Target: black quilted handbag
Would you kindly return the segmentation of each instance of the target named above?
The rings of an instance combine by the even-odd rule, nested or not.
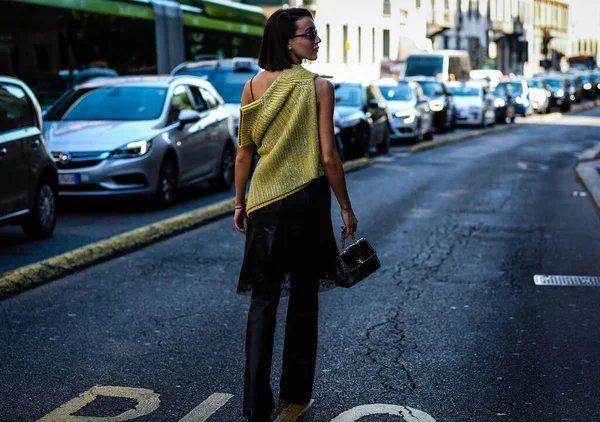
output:
[[[336,284],[341,287],[348,288],[353,286],[361,281],[379,269],[381,265],[375,251],[365,238],[361,238],[356,240],[354,235],[352,235],[353,243],[345,249],[346,228],[343,226],[341,238],[341,249],[336,261]]]

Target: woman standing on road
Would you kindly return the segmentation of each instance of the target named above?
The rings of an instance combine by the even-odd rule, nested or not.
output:
[[[357,222],[348,196],[343,169],[335,144],[333,124],[334,90],[331,83],[304,69],[301,65],[303,59],[316,60],[320,41],[311,13],[305,8],[279,9],[267,20],[259,53],[259,66],[265,69],[246,84],[242,95],[238,149],[235,168],[236,202],[234,221],[236,229],[246,235],[245,255],[238,284],[238,293],[252,291],[246,336],[246,365],[244,383],[243,413],[252,421],[269,421],[275,405],[270,383],[271,364],[277,309],[282,289],[289,291],[280,393],[280,399],[291,404],[309,404],[311,397],[316,363],[318,299],[319,288],[333,286],[334,262],[338,251],[333,233],[330,210],[332,189],[340,205],[342,219],[349,236],[356,231]],[[251,182],[247,204],[245,195],[255,144],[260,158]]]

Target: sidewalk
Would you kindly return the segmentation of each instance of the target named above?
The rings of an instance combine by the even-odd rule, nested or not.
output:
[[[583,185],[591,199],[600,216],[600,143],[583,152],[580,157],[575,170],[576,177],[579,183]]]

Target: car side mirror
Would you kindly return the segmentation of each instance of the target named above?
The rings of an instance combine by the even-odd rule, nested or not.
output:
[[[200,120],[201,116],[197,111],[184,109],[180,111],[178,118],[178,120],[180,124],[180,128],[181,128],[187,124],[195,123],[196,122]]]
[[[418,104],[429,103],[430,99],[426,96],[421,96],[417,101]]]

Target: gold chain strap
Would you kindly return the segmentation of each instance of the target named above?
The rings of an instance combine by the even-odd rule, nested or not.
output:
[[[341,251],[344,251],[345,247],[345,241],[346,237],[347,229],[344,225],[342,228],[341,239]],[[354,232],[351,236],[353,240],[353,242],[357,242],[356,241],[355,237]]]

